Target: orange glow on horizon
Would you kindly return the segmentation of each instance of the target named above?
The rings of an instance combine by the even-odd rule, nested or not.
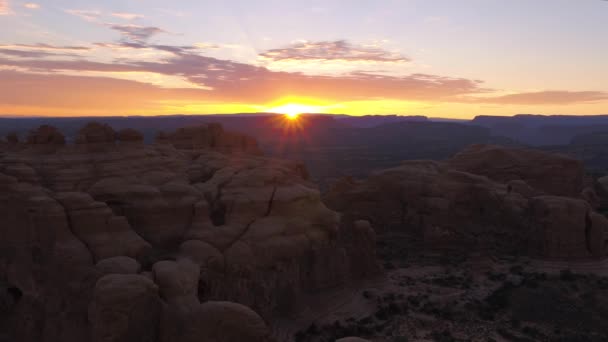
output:
[[[268,112],[283,114],[288,118],[292,120],[296,119],[300,114],[309,113],[317,113],[323,111],[323,107],[321,106],[306,105],[302,104],[290,103],[278,106],[267,109]]]

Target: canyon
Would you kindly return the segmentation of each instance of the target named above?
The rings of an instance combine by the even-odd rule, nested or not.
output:
[[[516,314],[503,308],[505,301],[521,306],[538,286],[576,304],[580,300],[561,293],[575,282],[579,291],[605,285],[603,261],[608,253],[608,220],[600,211],[606,200],[605,180],[587,174],[582,162],[572,157],[522,147],[474,144],[443,160],[405,160],[398,166],[372,172],[368,177],[340,179],[321,192],[303,163],[266,156],[255,138],[211,122],[158,133],[151,143],[139,131],[127,128],[116,130],[105,123],[89,122],[69,138],[53,126],[43,125],[29,131],[25,139],[10,134],[0,145],[0,214],[3,218],[0,233],[0,341],[161,341],[275,341],[390,341],[421,340],[482,340],[521,335],[489,323]],[[555,338],[554,326],[535,317],[520,318],[534,323],[540,337]],[[601,340],[607,332],[599,324],[585,327]],[[586,306],[596,317],[605,317],[601,304]],[[581,275],[568,269],[587,266],[594,270],[591,275]],[[580,327],[573,325],[567,333],[580,334]]]

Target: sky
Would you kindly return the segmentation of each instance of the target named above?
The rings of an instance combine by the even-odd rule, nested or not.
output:
[[[448,118],[469,118],[479,115],[512,115],[520,113],[589,115],[608,113],[608,0],[257,0],[173,0],[68,0],[38,1],[0,0],[0,115],[47,116],[197,114],[252,112],[289,112],[298,111],[330,113],[423,115]]]

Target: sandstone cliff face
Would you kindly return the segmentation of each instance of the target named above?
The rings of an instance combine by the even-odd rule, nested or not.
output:
[[[473,147],[472,151],[494,151],[497,160],[482,153],[475,159],[470,149],[443,163],[428,161],[407,161],[401,166],[376,173],[364,181],[343,180],[334,186],[326,196],[326,201],[331,208],[359,219],[369,220],[378,232],[394,230],[408,233],[429,248],[478,252],[521,254],[553,258],[575,258],[604,257],[608,252],[608,224],[603,216],[593,211],[590,205],[582,199],[575,197],[580,189],[577,185],[568,190],[568,185],[577,184],[583,178],[577,167],[560,173],[560,169],[546,169],[544,161],[562,158],[541,153],[494,147]],[[539,168],[544,171],[544,178],[531,176],[536,166],[517,164],[521,159],[530,164],[534,161],[529,155],[537,156],[540,163]],[[549,195],[564,190],[574,197],[564,197]],[[485,174],[479,175],[462,171],[466,163],[469,169]],[[524,181],[529,178],[534,185],[540,183],[540,189]],[[506,162],[499,157],[508,155]],[[568,182],[572,175],[574,183]]]
[[[57,144],[56,131],[48,128],[38,130],[44,136],[0,155],[0,214],[4,219],[0,228],[0,274],[5,282],[20,292],[23,296],[9,307],[10,337],[20,341],[197,341],[266,341],[270,339],[266,321],[276,315],[286,315],[306,304],[299,301],[303,294],[341,286],[351,279],[373,275],[379,271],[374,252],[374,232],[367,222],[344,219],[321,203],[319,191],[308,182],[300,164],[260,157],[254,140],[210,126],[173,133],[161,144],[143,145],[137,132],[123,131],[117,135],[109,126],[91,124],[82,129],[74,145]],[[54,149],[39,149],[45,143]]]

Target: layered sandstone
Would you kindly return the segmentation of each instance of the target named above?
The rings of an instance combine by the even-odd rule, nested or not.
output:
[[[56,130],[42,127],[34,137],[18,149],[6,151],[0,158],[0,213],[3,217],[0,263],[0,272],[11,287],[19,290],[24,296],[11,307],[10,337],[22,341],[269,341],[270,335],[267,320],[277,315],[287,315],[306,306],[301,300],[304,294],[342,286],[353,279],[369,276],[379,272],[374,253],[374,233],[368,222],[344,219],[321,202],[319,191],[309,182],[301,164],[262,157],[251,139],[213,125],[183,130],[171,134],[160,144],[144,145],[136,131],[115,132],[108,126],[90,123],[80,131],[74,145],[57,145]],[[41,149],[39,145],[52,145],[54,149]]]

